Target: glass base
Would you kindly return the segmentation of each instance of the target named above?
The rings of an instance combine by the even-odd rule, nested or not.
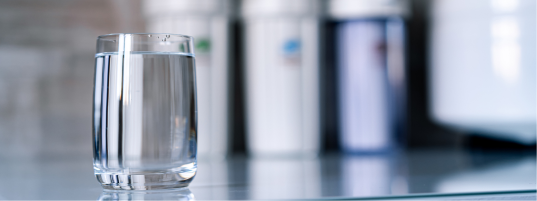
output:
[[[105,190],[149,190],[170,189],[187,187],[195,176],[195,173],[186,175],[183,173],[160,173],[138,174],[122,174],[102,173],[100,174],[96,174],[96,178],[102,185]]]

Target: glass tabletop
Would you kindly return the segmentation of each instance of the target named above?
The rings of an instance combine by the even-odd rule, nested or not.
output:
[[[304,158],[255,158],[239,155],[221,159],[199,159],[199,167],[197,176],[188,188],[175,191],[154,192],[147,194],[103,191],[93,174],[91,156],[43,156],[38,158],[22,160],[10,155],[0,155],[3,162],[0,166],[0,200],[22,199],[27,200],[49,199],[96,200],[163,199],[230,200],[265,199],[406,199],[459,196],[473,200],[469,196],[523,196],[521,198],[535,197],[536,175],[535,151],[478,151],[430,149],[422,149],[395,153],[388,155],[348,155],[327,153],[318,157]]]

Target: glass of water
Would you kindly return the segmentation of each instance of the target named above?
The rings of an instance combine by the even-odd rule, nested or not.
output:
[[[93,116],[93,135],[94,167],[95,175],[105,190],[148,190],[187,187],[196,174],[197,126],[196,89],[193,38],[185,35],[140,33],[132,34],[120,33],[99,36],[97,40],[97,52],[95,56],[95,74]]]

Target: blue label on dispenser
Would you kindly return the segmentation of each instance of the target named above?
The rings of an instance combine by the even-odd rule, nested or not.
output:
[[[288,55],[291,54],[295,54],[299,52],[300,50],[300,41],[295,39],[293,39],[285,42],[284,45],[283,50],[284,48],[284,54]]]
[[[298,66],[301,64],[300,59],[301,61],[300,55],[300,51],[301,45],[299,40],[297,39],[292,39],[285,41],[283,45],[283,50],[284,62],[286,65],[293,66]]]

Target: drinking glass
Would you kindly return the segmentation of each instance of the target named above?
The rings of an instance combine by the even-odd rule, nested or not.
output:
[[[147,190],[186,187],[196,175],[197,125],[196,90],[193,37],[178,34],[120,33],[99,36],[97,40],[97,52],[95,56],[95,74],[93,116],[93,133],[94,173],[104,189],[115,190]]]

